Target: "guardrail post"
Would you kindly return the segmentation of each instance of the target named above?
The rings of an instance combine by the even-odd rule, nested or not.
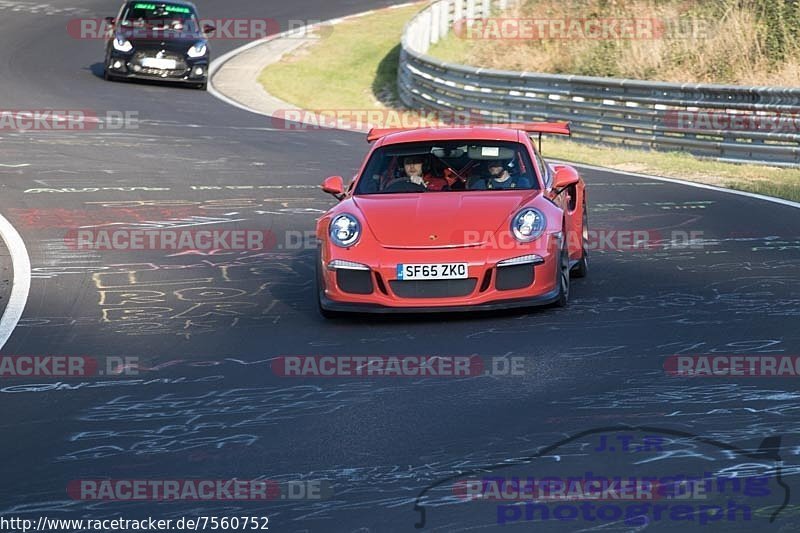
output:
[[[442,8],[443,7],[441,3],[436,3],[431,6],[431,28],[430,43],[435,44],[439,41],[440,31],[440,16]]]
[[[476,0],[466,0],[466,17],[468,21],[473,19],[476,18],[475,15],[475,4]]]
[[[464,12],[464,0],[455,0],[454,7],[453,18],[453,22],[458,21],[465,17]]]
[[[451,15],[450,11],[452,5],[450,0],[445,0],[440,3],[441,7],[439,23],[440,23],[439,32],[440,36],[445,37],[449,34],[450,25],[455,21],[450,20]]]

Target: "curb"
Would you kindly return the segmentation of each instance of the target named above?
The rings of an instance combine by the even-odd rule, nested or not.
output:
[[[255,83],[260,88],[259,103],[264,109],[257,109],[251,105],[239,101],[229,95],[215,85],[214,78],[225,70],[226,66],[241,55],[258,47],[273,45],[278,41],[294,36],[307,35],[324,26],[334,26],[340,23],[370,15],[375,13],[417,5],[421,6],[427,2],[414,1],[371,10],[329,20],[283,32],[257,40],[230,51],[213,61],[209,69],[209,83],[208,90],[213,96],[234,107],[259,115],[272,117],[275,110],[300,110],[301,108],[272,96],[254,79],[246,80],[242,83],[251,84]],[[295,47],[284,50],[270,51],[266,58],[262,57],[257,67],[258,74],[266,67],[280,60],[285,55],[312,39],[297,39]],[[363,131],[350,128],[327,128],[336,130],[367,133]],[[300,123],[312,125],[308,121]]]

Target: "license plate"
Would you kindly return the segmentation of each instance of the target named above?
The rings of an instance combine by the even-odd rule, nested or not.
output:
[[[156,58],[142,58],[142,66],[148,68],[152,68],[164,70],[174,70],[177,64],[176,60],[172,59]]]
[[[397,264],[397,280],[430,280],[453,279],[464,279],[468,278],[468,263],[444,263],[440,264]]]

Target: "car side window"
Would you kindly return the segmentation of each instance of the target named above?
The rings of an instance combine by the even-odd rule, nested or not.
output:
[[[538,153],[534,153],[534,159],[537,166],[540,174],[543,178],[545,189],[550,189],[552,186],[553,178],[551,174],[547,165],[542,158]]]

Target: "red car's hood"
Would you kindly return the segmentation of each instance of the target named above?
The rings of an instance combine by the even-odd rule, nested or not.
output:
[[[522,191],[460,192],[447,192],[361,196],[354,197],[354,202],[361,211],[369,227],[376,238],[382,245],[396,247],[440,247],[470,244],[474,245],[485,242],[505,223],[514,212],[540,191],[526,190]]]

